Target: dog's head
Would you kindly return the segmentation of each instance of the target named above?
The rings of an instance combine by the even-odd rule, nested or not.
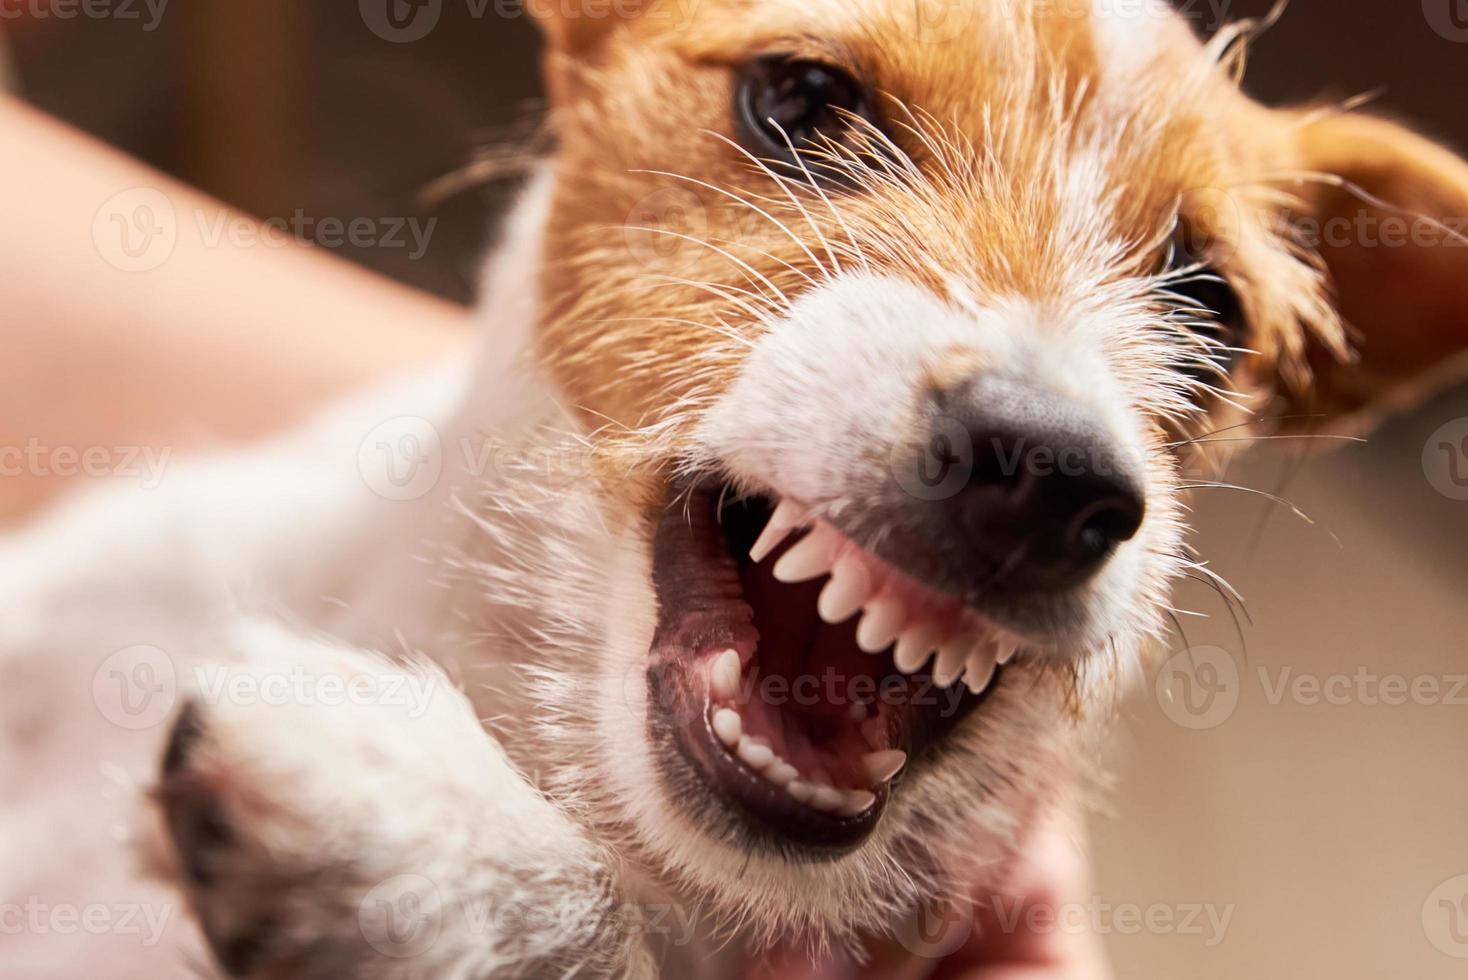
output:
[[[1342,111],[1271,111],[1242,96],[1236,82],[1247,25],[1199,42],[1183,20],[1150,3],[1128,18],[1087,0],[719,0],[532,4],[547,29],[557,155],[541,282],[540,358],[606,460],[597,498],[618,559],[594,571],[606,585],[585,780],[650,862],[729,912],[767,928],[827,932],[879,925],[921,894],[1001,868],[1036,815],[1072,776],[1080,735],[1166,623],[1169,585],[1191,569],[1180,497],[1193,456],[1277,428],[1322,429],[1402,391],[1468,343],[1468,248],[1448,219],[1468,213],[1468,166],[1395,125]],[[1411,230],[1410,241],[1382,244],[1391,220]]]

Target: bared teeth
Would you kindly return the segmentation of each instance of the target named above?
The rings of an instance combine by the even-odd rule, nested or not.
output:
[[[861,814],[875,804],[876,798],[875,794],[866,790],[850,790],[842,794],[843,799],[838,811],[840,815],[849,817]]]
[[[964,675],[964,682],[973,694],[982,693],[992,680],[996,670],[996,649],[992,643],[980,643],[975,647],[968,660]]]
[[[757,772],[763,771],[771,766],[775,760],[774,752],[769,746],[756,741],[745,735],[740,738],[737,748],[737,754],[741,761]]]
[[[767,557],[796,529],[807,521],[808,511],[786,498],[779,503],[758,539],[750,550],[750,558],[757,564]]]
[[[821,592],[817,605],[817,611],[824,621],[833,625],[846,621],[862,607],[870,591],[870,579],[862,563],[856,557],[848,557],[837,562],[832,571],[832,576]]]
[[[737,651],[730,649],[718,655],[710,666],[710,689],[714,700],[721,702],[731,701],[737,698],[742,671],[742,663]]]
[[[933,682],[941,688],[946,688],[952,685],[962,673],[967,663],[969,654],[974,645],[974,637],[966,635],[959,635],[948,639],[941,645],[933,672]]]
[[[825,812],[834,812],[841,809],[845,801],[845,793],[827,784],[816,784],[809,803],[812,808]]]
[[[777,761],[763,772],[764,777],[770,782],[777,786],[787,786],[794,781],[799,775],[795,767],[782,761]]]
[[[873,655],[890,649],[897,671],[910,676],[930,664],[933,682],[946,689],[960,682],[977,695],[992,685],[997,669],[1017,655],[1020,639],[962,608],[952,597],[929,601],[921,587],[903,578],[857,547],[830,524],[813,518],[808,510],[789,500],[780,501],[749,553],[755,563],[766,561],[796,533],[809,528],[774,564],[769,573],[780,583],[795,584],[829,576],[820,591],[816,610],[823,621],[834,626],[861,614],[854,633],[858,648]],[[805,773],[779,755],[780,744],[745,733],[745,720],[733,707],[742,685],[745,661],[754,654],[725,649],[709,660],[710,725],[716,738],[746,768],[810,809],[847,818],[861,815],[876,805],[877,796],[910,762],[906,752],[893,748],[889,720],[858,701],[846,713],[870,751],[860,757],[856,782],[866,782],[867,788],[851,788],[848,772],[837,781],[821,767]]]
[[[828,573],[834,565],[836,556],[843,543],[840,534],[831,525],[817,524],[811,532],[782,556],[774,566],[773,575],[779,581],[789,585],[810,580]]]
[[[907,756],[904,751],[894,749],[869,753],[863,757],[862,763],[869,781],[873,785],[879,785],[888,781],[899,772],[906,763]]]
[[[875,599],[867,605],[856,635],[858,646],[867,653],[878,653],[890,646],[897,637],[906,613],[903,603],[894,597]]]
[[[722,743],[730,749],[735,749],[739,744],[743,731],[743,722],[739,714],[731,708],[721,708],[714,712],[712,719],[712,726],[715,733]]]
[[[900,672],[911,675],[923,666],[936,646],[937,634],[936,628],[929,625],[918,625],[905,630],[898,639],[894,659],[895,664]]]

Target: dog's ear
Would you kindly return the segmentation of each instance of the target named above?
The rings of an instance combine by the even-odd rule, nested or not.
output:
[[[1361,114],[1347,113],[1313,120],[1296,129],[1302,170],[1333,178],[1335,184],[1307,183],[1307,213],[1300,217],[1304,239],[1315,244],[1328,272],[1333,300],[1342,318],[1356,357],[1344,360],[1322,347],[1309,351],[1311,382],[1298,378],[1281,382],[1281,392],[1295,416],[1319,419],[1365,421],[1362,416],[1411,404],[1442,384],[1468,372],[1463,358],[1468,348],[1468,162],[1395,123]]]

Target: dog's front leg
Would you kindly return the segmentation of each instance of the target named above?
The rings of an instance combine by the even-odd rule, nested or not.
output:
[[[458,690],[438,670],[420,664],[406,665],[297,636],[278,626],[256,622],[233,631],[234,657],[198,672],[200,689],[179,718],[165,753],[157,795],[179,876],[223,970],[234,977],[297,980],[525,977],[536,976],[620,977],[651,975],[646,953],[611,859],[511,766]]]

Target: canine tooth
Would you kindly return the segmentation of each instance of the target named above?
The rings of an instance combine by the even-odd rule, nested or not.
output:
[[[897,598],[876,599],[867,606],[857,632],[857,643],[860,648],[869,653],[877,653],[887,648],[896,638],[905,614],[905,609],[902,602]]]
[[[742,670],[741,658],[736,650],[730,649],[718,655],[711,666],[710,679],[711,691],[716,701],[731,701],[737,696]]]
[[[995,648],[991,645],[980,645],[970,655],[964,675],[964,682],[973,694],[978,694],[985,690],[993,678],[996,669]]]
[[[1018,641],[1008,637],[997,640],[997,650],[996,663],[1002,666],[1008,663],[1015,655],[1018,649]]]
[[[850,790],[842,794],[843,798],[839,811],[842,816],[855,816],[864,812],[874,805],[876,798],[875,794],[866,790]]]
[[[892,749],[870,753],[862,757],[862,763],[871,784],[875,786],[888,781],[899,772],[906,763],[907,755],[904,751]]]
[[[816,785],[808,804],[814,809],[827,812],[833,812],[841,808],[845,800],[845,795],[842,791],[827,785]]]
[[[946,688],[952,685],[962,673],[973,645],[973,637],[960,635],[949,639],[941,645],[933,673],[933,681],[941,688]]]
[[[923,666],[935,646],[935,633],[930,626],[915,626],[903,632],[898,640],[894,660],[899,671],[905,674],[912,674]]]
[[[829,525],[818,524],[809,534],[781,557],[773,569],[775,579],[787,584],[793,584],[817,578],[831,570],[840,541],[839,533]]]
[[[849,557],[836,563],[830,579],[821,592],[817,606],[821,618],[828,623],[835,624],[846,621],[860,609],[870,590],[870,579],[859,559]]]
[[[774,753],[768,745],[757,743],[748,736],[743,736],[738,740],[737,754],[740,759],[751,768],[757,771],[761,771],[770,766],[774,760]]]
[[[762,772],[765,779],[777,786],[788,786],[797,778],[798,772],[795,767],[777,758],[773,764]]]
[[[716,735],[729,749],[736,749],[742,736],[742,719],[738,713],[732,709],[722,708],[713,713],[712,726]]]
[[[793,780],[785,786],[787,793],[799,802],[806,803],[810,801],[816,789],[810,784],[800,780]]]
[[[761,534],[750,550],[750,559],[757,563],[762,561],[778,547],[793,530],[805,522],[808,511],[786,498],[779,503]]]

